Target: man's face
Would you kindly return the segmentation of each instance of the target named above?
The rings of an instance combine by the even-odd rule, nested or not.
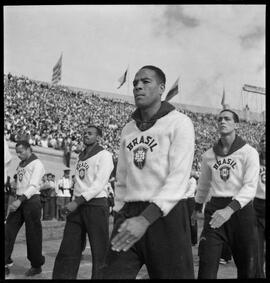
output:
[[[93,127],[89,127],[91,128],[87,128],[84,133],[84,143],[86,146],[90,145],[94,145],[92,144],[96,143],[97,139],[97,129]]]
[[[70,171],[64,171],[64,176],[67,178],[69,178],[69,175]]]
[[[20,145],[16,147],[16,151],[18,158],[22,160],[22,161],[26,160],[30,157],[31,153],[31,152],[30,148],[27,148],[27,149],[22,145]]]
[[[159,82],[158,77],[157,79],[155,71],[148,69],[140,69],[135,76],[133,83],[133,90],[135,101],[135,103],[137,107],[142,109],[147,108],[152,105],[161,101],[161,96],[165,88],[164,84]]]
[[[218,129],[220,134],[228,134],[232,133],[235,129],[236,127],[236,123],[234,122],[233,113],[232,113],[228,111],[225,111],[221,113],[218,118]]]

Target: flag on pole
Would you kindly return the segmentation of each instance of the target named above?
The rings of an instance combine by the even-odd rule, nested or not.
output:
[[[165,101],[169,101],[172,98],[177,94],[178,94],[179,90],[179,78],[177,78],[177,79],[169,91],[166,96]]]
[[[57,84],[61,79],[62,62],[62,53],[59,59],[53,68],[52,81],[53,84]]]
[[[118,88],[116,89],[119,89],[126,81],[127,77],[128,67],[125,72],[118,80],[119,83],[120,81],[120,84]]]
[[[223,87],[223,94],[221,104],[223,107],[224,109],[225,107],[225,90]]]

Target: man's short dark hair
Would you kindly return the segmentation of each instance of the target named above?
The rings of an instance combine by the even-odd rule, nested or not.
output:
[[[24,140],[21,140],[16,143],[16,147],[20,146],[21,144],[25,149],[30,148],[31,150],[31,147],[28,141]]]
[[[102,137],[102,129],[98,126],[94,125],[90,124],[92,125],[88,125],[87,128],[91,128],[91,127],[96,129],[97,130],[97,134],[101,137]]]
[[[157,76],[160,83],[164,83],[165,86],[166,82],[166,77],[163,71],[159,68],[155,66],[151,65],[148,65],[144,66],[139,70],[144,69],[149,69],[155,72]]]
[[[224,109],[218,114],[220,114],[226,111],[229,112],[231,112],[233,114],[233,118],[235,123],[239,123],[239,117],[237,113],[230,109]]]

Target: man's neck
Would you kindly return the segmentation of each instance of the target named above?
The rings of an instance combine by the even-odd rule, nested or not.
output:
[[[26,159],[22,161],[25,163],[29,160],[32,155],[32,151],[26,158]]]
[[[221,137],[221,141],[223,148],[226,154],[229,150],[230,150],[232,143],[233,145],[234,139],[235,141],[236,133],[234,132],[231,133],[226,135],[222,135]]]
[[[97,142],[93,143],[95,144],[87,145],[85,149],[86,152],[90,152],[97,144]]]
[[[161,100],[160,102],[153,105],[151,105],[151,107],[143,109],[140,109],[142,121],[148,121],[157,113],[161,106]]]

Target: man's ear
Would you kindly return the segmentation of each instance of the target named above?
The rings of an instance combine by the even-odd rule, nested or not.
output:
[[[165,84],[164,83],[160,83],[159,87],[160,89],[160,94],[162,95],[165,90]]]

